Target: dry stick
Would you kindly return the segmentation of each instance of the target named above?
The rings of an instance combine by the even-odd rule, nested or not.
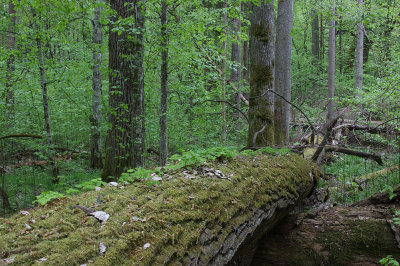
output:
[[[247,121],[249,125],[250,123],[250,122],[248,118],[244,112],[238,108],[228,101],[216,100],[206,100],[202,102],[215,102],[219,103],[224,102],[226,103],[231,107],[236,110],[240,112]]]
[[[334,126],[339,118],[341,114],[339,114],[330,120],[329,119],[323,127],[323,128],[326,127],[326,132],[324,138],[322,142],[318,147],[316,151],[312,157],[312,161],[316,161],[323,150],[327,143],[332,130]]]
[[[353,150],[342,147],[334,146],[326,146],[325,149],[326,152],[337,152],[350,155],[356,156],[360,157],[365,158],[376,161],[378,164],[382,166],[383,164],[383,162],[381,156],[374,154],[358,151]]]
[[[199,51],[203,52],[207,58],[207,59],[217,70],[219,74],[223,77],[224,77],[223,72],[218,66],[212,59],[196,41],[194,43],[196,47]],[[229,79],[225,79],[226,82],[236,91],[243,102],[248,106],[249,106],[249,102],[243,95],[240,91]],[[194,37],[193,38],[194,40]]]
[[[262,129],[256,132],[253,137],[253,147],[257,147],[256,144],[256,139],[258,135],[259,134],[263,132],[266,128],[268,124],[265,124],[262,128]]]

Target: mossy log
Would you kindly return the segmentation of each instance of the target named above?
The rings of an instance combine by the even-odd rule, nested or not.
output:
[[[140,182],[122,187],[106,187],[98,191],[89,192],[76,196],[59,200],[42,207],[5,219],[0,219],[0,263],[19,265],[41,264],[46,265],[78,265],[82,264],[105,265],[223,265],[231,261],[244,245],[255,243],[266,231],[270,229],[298,202],[308,195],[316,184],[316,177],[312,175],[313,167],[309,162],[296,155],[277,156],[261,154],[254,157],[241,156],[224,163],[216,163],[204,167],[218,169],[228,178],[224,179],[205,175],[201,167],[190,175],[193,179],[185,179],[185,172],[179,171],[172,175],[172,179],[153,186]],[[102,211],[110,215],[106,223],[100,223],[93,215],[89,216],[79,208],[71,208],[76,205],[84,206],[91,210]],[[232,264],[240,264],[240,260],[236,261]]]
[[[378,261],[391,254],[395,259],[400,260],[399,238],[397,226],[392,221],[393,216],[387,207],[369,206],[338,207],[323,210],[314,216],[303,215],[304,219],[299,219],[298,215],[289,215],[272,231],[263,238],[251,264],[259,266],[266,265],[380,265]],[[395,208],[399,207],[397,202]]]

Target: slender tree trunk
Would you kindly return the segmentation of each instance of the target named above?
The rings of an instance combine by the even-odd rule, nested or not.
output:
[[[248,42],[247,40],[243,42],[243,69],[244,67],[243,74],[243,79],[248,82],[249,82],[249,68],[248,63],[249,45],[249,40]]]
[[[248,146],[265,146],[274,144],[274,110],[273,112],[274,99],[271,93],[267,92],[274,89],[274,65],[275,61],[274,54],[274,1],[268,1],[260,0],[261,6],[252,5],[252,13],[250,16],[251,27],[250,25],[250,93],[249,116],[250,121],[247,142]]]
[[[333,17],[330,21],[329,36],[329,51],[328,82],[328,101],[329,99],[328,107],[328,111],[327,118],[330,119],[334,117],[334,107],[335,85],[335,60],[336,36],[335,21]],[[335,10],[333,7],[333,16],[335,16]]]
[[[363,0],[358,0],[358,8],[360,12],[359,19],[360,20],[357,25],[357,45],[356,49],[355,68],[355,86],[358,90],[357,94],[360,96],[360,92],[362,91],[363,87],[363,64],[364,42],[364,34],[362,18],[363,16]]]
[[[315,67],[319,62],[320,55],[319,36],[319,17],[316,10],[314,8],[312,11],[312,53],[314,58],[313,62]]]
[[[103,168],[101,142],[101,135],[100,128],[102,116],[101,115],[101,111],[102,107],[101,103],[102,87],[102,74],[101,70],[102,58],[101,45],[103,41],[102,27],[101,22],[102,7],[98,6],[95,9],[93,24],[93,41],[94,45],[93,58],[93,90],[92,105],[93,111],[91,122],[91,155],[90,164],[91,168]]]
[[[232,22],[233,28],[234,39],[235,39],[232,43],[231,59],[234,64],[235,64],[231,69],[231,81],[235,84],[239,91],[238,92],[236,98],[236,104],[238,109],[240,110],[241,108],[240,90],[241,84],[240,85],[241,77],[241,40],[240,36],[241,28],[241,22],[240,18],[234,18]],[[239,0],[240,1],[235,1],[235,5],[239,6],[239,10],[241,10],[241,1]],[[240,117],[242,113],[238,112],[238,117]],[[239,122],[239,126],[240,128],[240,124]]]
[[[320,50],[320,60],[323,61],[325,57],[325,49],[324,42],[325,34],[325,30],[323,22],[323,15],[321,15],[320,18]]]
[[[108,132],[106,143],[106,156],[104,166],[101,177],[106,182],[120,176],[123,171],[127,168],[133,168],[144,165],[143,155],[144,141],[144,92],[143,66],[144,46],[144,7],[145,1],[131,1],[111,0],[110,7],[116,13],[111,18],[109,37],[109,105],[110,109],[109,120],[111,127]],[[118,20],[130,18],[135,18],[134,31],[132,31],[132,26],[128,25],[120,32],[114,30]]]
[[[13,114],[14,106],[14,93],[12,88],[13,84],[13,80],[15,69],[15,57],[14,53],[16,42],[16,38],[14,33],[16,30],[16,15],[15,6],[12,0],[9,0],[9,13],[11,20],[9,25],[8,42],[8,51],[11,53],[7,61],[6,84],[6,103],[8,106],[8,110],[7,119]]]
[[[161,61],[161,105],[160,128],[160,165],[163,166],[167,163],[168,153],[168,118],[167,114],[168,106],[168,39],[169,39],[167,27],[168,23],[168,14],[167,16],[168,7],[167,0],[162,0],[161,5]]]
[[[277,27],[276,29],[277,33],[276,37],[275,54],[276,59],[275,62],[275,88],[276,92],[283,96],[286,100],[291,101],[291,72],[292,50],[292,38],[291,34],[293,25],[293,10],[294,0],[280,0],[278,7]],[[290,105],[280,97],[275,97],[275,144],[281,145],[289,142]]]
[[[222,68],[223,74],[223,78],[222,99],[222,116],[223,120],[222,129],[222,139],[223,145],[226,145],[227,138],[226,121],[226,102],[225,104],[226,98],[226,79],[227,81],[226,74],[226,67],[227,49],[227,45],[226,36],[225,39],[223,43],[223,49],[224,53],[223,60],[223,64]],[[227,34],[227,0],[224,0],[224,14],[223,18],[224,22],[224,31],[225,37]]]

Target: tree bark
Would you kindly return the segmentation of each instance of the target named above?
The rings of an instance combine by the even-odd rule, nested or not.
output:
[[[335,21],[333,17],[330,21],[329,26],[330,24],[329,33],[329,52],[328,83],[328,109],[327,118],[330,119],[334,117],[334,109],[335,103],[334,105],[335,89],[335,62],[336,38]],[[335,10],[334,6],[332,12],[333,14],[331,15],[335,16]],[[334,3],[335,1],[336,0],[331,1]]]
[[[358,91],[357,92],[358,96],[360,96],[360,94],[363,88],[363,65],[364,43],[364,31],[362,19],[363,19],[363,0],[358,0],[358,8],[360,13],[359,16],[359,21],[357,24],[357,44],[356,48],[355,69],[355,86]]]
[[[139,166],[143,166],[144,130],[144,90],[143,67],[144,45],[144,7],[145,1],[132,1],[111,0],[111,9],[116,13],[111,16],[111,22],[109,36],[109,105],[110,109],[109,120],[111,127],[108,132],[106,143],[106,155],[105,162],[101,177],[105,181],[109,181],[116,177],[119,177],[125,168],[135,168]],[[131,26],[121,29],[119,24],[122,20],[131,19],[132,15],[135,21],[133,34]]]
[[[167,163],[168,153],[168,117],[167,113],[168,107],[168,40],[169,38],[167,26],[168,26],[168,15],[167,13],[168,9],[168,5],[167,0],[162,0],[161,5],[161,61],[161,105],[160,128],[160,165],[163,166]]]
[[[101,24],[102,6],[96,7],[94,12],[93,29],[93,42],[94,46],[93,55],[93,91],[92,104],[93,112],[92,116],[91,125],[91,153],[90,164],[91,168],[102,168],[103,166],[102,156],[100,127],[102,118],[101,111],[102,107],[101,103],[102,87],[102,75],[101,71],[102,57],[101,46],[103,39],[102,26]]]
[[[9,25],[8,42],[8,50],[10,54],[7,60],[6,84],[6,103],[8,106],[8,110],[7,119],[13,114],[14,106],[14,93],[12,88],[13,84],[13,80],[15,69],[15,57],[14,53],[16,42],[15,32],[16,30],[16,15],[15,6],[12,0],[9,0],[9,13],[11,20]]]
[[[276,37],[275,54],[276,59],[275,68],[275,88],[276,92],[284,97],[287,101],[291,101],[291,78],[292,44],[292,38],[291,34],[293,25],[293,10],[294,0],[279,0],[277,23],[276,31],[277,31]],[[275,121],[275,144],[280,145],[286,144],[289,140],[290,107],[289,103],[285,101],[280,97],[275,97],[275,113],[274,117]]]
[[[274,144],[274,114],[273,112],[274,98],[272,93],[268,93],[268,90],[274,90],[274,66],[275,62],[274,53],[274,1],[266,1],[262,0],[260,6],[252,5],[252,13],[250,16],[251,27],[250,25],[250,95],[249,118],[250,122],[248,134],[247,146],[253,146],[253,138],[256,132],[259,132],[262,128],[266,128],[258,135],[255,145],[259,146],[268,146]]]
[[[314,58],[313,63],[315,67],[319,62],[320,57],[319,34],[319,15],[318,15],[316,10],[314,8],[312,11],[312,53]]]

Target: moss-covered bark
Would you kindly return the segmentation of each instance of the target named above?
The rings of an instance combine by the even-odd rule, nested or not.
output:
[[[24,216],[19,214],[9,219],[0,219],[0,259],[14,265],[40,264],[45,265],[77,265],[87,263],[95,265],[173,265],[186,264],[207,265],[227,263],[233,256],[238,248],[262,223],[273,218],[276,210],[287,208],[309,193],[315,182],[310,175],[311,167],[308,162],[295,155],[274,156],[262,154],[255,157],[239,157],[225,164],[216,164],[210,167],[220,170],[232,180],[198,175],[198,179],[188,180],[181,171],[176,173],[173,179],[154,186],[149,186],[144,182],[138,183],[121,188],[107,187],[98,192],[93,191],[69,198],[60,200],[46,206],[29,211],[30,215]],[[71,207],[78,204],[111,214],[109,220],[103,225],[80,209]],[[100,241],[108,247],[104,255],[99,255]],[[143,248],[146,243],[151,245],[147,248]],[[32,228],[27,229],[26,223]]]

